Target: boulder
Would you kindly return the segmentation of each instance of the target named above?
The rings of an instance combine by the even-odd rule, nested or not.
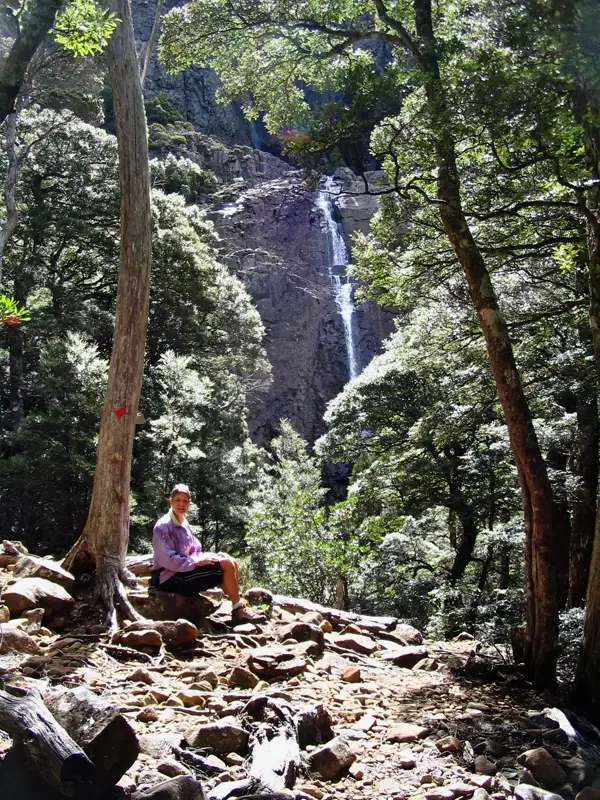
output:
[[[56,613],[69,612],[75,601],[62,586],[42,578],[23,578],[3,591],[3,599],[10,611],[14,615],[26,610],[42,607],[48,616]]]
[[[69,592],[73,590],[75,583],[75,579],[73,575],[65,570],[57,563],[48,559],[44,559],[28,555],[19,559],[15,565],[14,576],[20,578],[41,578],[60,585]]]
[[[328,634],[326,637],[328,642],[348,650],[351,650],[360,654],[371,655],[378,649],[378,644],[370,637],[358,634]]]
[[[521,754],[517,759],[519,763],[528,768],[538,782],[544,787],[553,788],[561,786],[566,782],[567,778],[566,773],[558,762],[545,748],[539,747],[527,751]]]
[[[259,679],[252,671],[240,666],[235,666],[231,671],[228,677],[228,683],[232,686],[247,689],[252,689],[259,683]]]
[[[393,662],[397,666],[404,667],[409,669],[413,667],[422,660],[428,658],[428,652],[425,646],[406,646],[392,649],[381,654],[382,660]]]
[[[201,784],[192,777],[187,775],[176,777],[170,780],[159,783],[148,790],[134,792],[131,796],[131,800],[206,800],[206,795]]]
[[[388,742],[405,743],[414,742],[425,737],[430,733],[429,729],[422,726],[408,723],[397,723],[388,729],[385,737]]]
[[[308,764],[310,771],[318,774],[325,780],[332,780],[338,777],[341,773],[353,764],[356,758],[347,741],[341,737],[336,737],[325,745],[312,752],[308,760]]]
[[[318,625],[307,622],[298,621],[280,627],[277,633],[279,640],[282,641],[289,639],[293,639],[299,642],[315,642],[318,647],[318,655],[323,652],[325,645],[325,637],[323,632]]]
[[[26,653],[32,655],[43,655],[43,650],[35,640],[25,631],[14,628],[3,626],[0,632],[0,654],[5,654],[9,652],[13,652]]]
[[[420,631],[407,623],[399,623],[396,627],[394,633],[401,637],[410,645],[419,645],[423,643],[423,637]]]
[[[224,755],[233,752],[246,756],[248,749],[249,733],[240,726],[223,721],[202,725],[192,730],[186,737],[191,745],[198,748],[205,748],[217,755]]]
[[[186,619],[168,620],[146,620],[136,621],[127,625],[126,631],[153,630],[159,633],[166,646],[170,649],[177,649],[195,643],[198,633],[197,627]]]
[[[204,595],[200,595],[192,597],[186,597],[182,595],[157,589],[150,589],[147,593],[139,590],[128,591],[128,598],[136,610],[147,619],[158,620],[186,620],[194,624],[199,623],[216,611],[219,605]]]

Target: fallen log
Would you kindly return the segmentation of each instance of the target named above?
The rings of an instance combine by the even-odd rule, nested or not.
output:
[[[365,630],[374,633],[393,630],[398,623],[398,619],[394,617],[370,616],[331,608],[303,599],[281,595],[273,595],[273,604],[293,613],[304,613],[315,612],[319,613],[333,624],[342,625],[354,624]]]
[[[22,747],[28,762],[36,773],[40,775],[46,783],[66,796],[71,797],[91,789],[95,782],[96,771],[93,763],[83,750],[56,720],[36,692],[24,690],[18,687],[6,686],[4,691],[0,690],[0,729],[4,730],[18,744]]]
[[[86,687],[82,686],[71,690],[59,689],[46,697],[46,705],[70,736],[79,744],[94,763],[98,783],[107,786],[114,786],[136,760],[139,754],[139,746],[135,732],[117,708],[91,692]]]
[[[145,554],[147,555],[129,556],[125,559],[125,567],[137,577],[142,577],[149,576],[152,570],[153,558],[153,554]]]

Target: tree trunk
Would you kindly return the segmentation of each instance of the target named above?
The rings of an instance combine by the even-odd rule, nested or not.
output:
[[[558,487],[555,483],[554,499],[556,536],[558,550],[556,554],[557,572],[557,588],[559,608],[564,608],[567,604],[569,581],[569,564],[571,533],[571,518],[565,482],[568,462],[566,453],[556,448],[550,447],[546,457],[546,462],[549,468],[555,470],[555,475],[563,475]]]
[[[121,21],[111,39],[108,50],[108,62],[113,94],[118,145],[121,195],[121,251],[114,338],[107,389],[100,427],[95,477],[88,518],[82,535],[67,557],[67,568],[78,571],[84,563],[95,562],[97,590],[109,612],[109,627],[115,628],[114,598],[124,604],[129,616],[137,616],[126,600],[121,582],[126,577],[124,563],[128,543],[130,471],[135,425],[142,380],[148,312],[151,253],[151,215],[146,123],[135,48],[134,34],[129,0],[114,0],[113,9]]]
[[[6,218],[0,229],[0,290],[2,286],[2,272],[3,258],[6,245],[18,222],[18,212],[16,206],[15,193],[18,176],[18,160],[16,146],[16,138],[17,112],[8,115],[6,130],[6,143],[7,171],[5,180],[4,191]]]
[[[5,60],[0,73],[0,125],[15,109],[15,102],[24,79],[29,64],[39,46],[53,25],[57,14],[63,5],[63,0],[35,0],[29,3],[20,21],[20,32],[13,44]]]
[[[440,76],[431,13],[431,0],[414,0],[416,29],[420,47],[418,64],[424,76],[427,102],[432,129],[437,132],[438,196],[442,223],[465,274],[473,304],[479,320],[508,429],[511,447],[517,466],[522,489],[526,538],[527,602],[527,636],[525,663],[527,672],[537,685],[550,686],[555,682],[557,647],[558,613],[556,570],[556,535],[553,517],[553,499],[550,483],[516,365],[506,322],[499,309],[492,283],[481,253],[474,239],[463,210],[450,112]]]
[[[598,684],[598,677],[600,673],[600,504],[596,516],[596,530],[592,558],[590,566],[586,603],[586,612],[582,642],[575,683],[576,694],[585,705],[587,713],[597,721],[600,717],[600,692]]]
[[[577,409],[577,428],[576,451],[573,470],[580,483],[576,499],[573,504],[572,515],[569,566],[569,583],[568,606],[572,608],[580,605],[585,601],[589,573],[589,569],[593,546],[596,510],[595,502],[598,485],[598,448],[600,443],[597,400],[594,396],[586,402],[580,404]]]

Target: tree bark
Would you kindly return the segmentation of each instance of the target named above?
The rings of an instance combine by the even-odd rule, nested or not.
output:
[[[17,742],[22,743],[29,762],[46,783],[68,796],[72,796],[92,787],[95,777],[95,768],[91,761],[77,744],[57,722],[36,693],[10,687],[5,691],[0,691],[0,729],[4,730]]]
[[[598,449],[600,442],[597,399],[593,397],[586,402],[578,405],[577,412],[577,428],[576,451],[573,470],[580,483],[576,499],[573,504],[572,514],[569,565],[569,583],[568,606],[572,608],[582,604],[586,596],[590,563],[593,547],[596,510],[595,502],[598,486]]]
[[[586,601],[586,612],[582,642],[575,683],[575,692],[579,699],[585,704],[586,712],[597,721],[600,717],[600,692],[598,686],[598,677],[600,673],[600,503],[596,515],[596,527],[594,544],[589,574],[589,578]]]
[[[527,673],[538,685],[552,686],[555,681],[557,649],[558,609],[556,571],[556,532],[553,517],[554,503],[550,484],[515,360],[506,322],[500,310],[490,276],[463,211],[460,183],[456,161],[456,149],[452,131],[451,115],[440,75],[431,12],[431,0],[414,0],[415,23],[419,48],[417,62],[425,80],[425,90],[432,129],[437,132],[438,192],[441,219],[448,238],[464,271],[473,304],[479,320],[508,429],[512,452],[516,461],[522,489],[526,538],[527,601],[527,638],[525,660]]]
[[[129,616],[137,616],[126,600],[121,581],[127,579],[124,563],[128,543],[130,471],[135,425],[142,380],[148,315],[152,228],[146,122],[141,89],[129,0],[114,0],[113,9],[120,21],[112,37],[108,49],[108,62],[113,94],[118,145],[121,197],[121,250],[114,337],[106,396],[101,420],[93,492],[87,521],[82,535],[66,558],[67,568],[78,571],[84,565],[95,564],[97,590],[107,609],[109,627],[116,630],[115,599],[124,606]]]
[[[0,229],[0,290],[2,286],[2,272],[3,258],[6,245],[18,222],[18,212],[16,206],[15,193],[18,176],[18,160],[16,146],[16,134],[17,112],[9,114],[6,129],[6,140],[7,172],[5,180],[4,191],[6,218]]]
[[[29,64],[39,46],[53,25],[57,14],[63,5],[64,0],[36,0],[29,4],[20,22],[20,34],[14,42],[5,60],[0,73],[0,125],[15,109],[15,103]]]

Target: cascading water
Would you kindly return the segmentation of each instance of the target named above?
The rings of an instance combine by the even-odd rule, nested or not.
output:
[[[322,213],[326,224],[327,246],[327,263],[329,275],[338,308],[343,321],[346,347],[349,368],[350,380],[355,379],[360,374],[360,370],[357,357],[356,336],[356,323],[354,317],[355,307],[353,297],[353,287],[349,280],[342,281],[342,276],[349,262],[349,254],[339,225],[334,218],[333,205],[331,199],[335,186],[333,177],[326,177],[318,194],[316,204]]]

